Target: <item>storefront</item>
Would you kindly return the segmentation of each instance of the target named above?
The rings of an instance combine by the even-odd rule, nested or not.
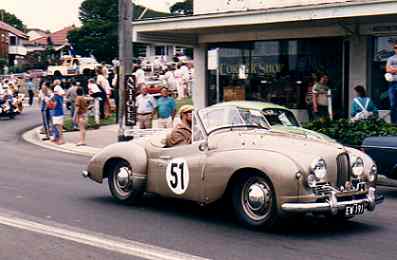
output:
[[[217,84],[217,75],[216,70],[208,70],[208,105],[224,101],[239,100],[251,100],[274,103],[286,106],[292,109],[306,109],[311,99],[310,93],[317,73],[327,73],[330,79],[330,86],[333,91],[333,100],[338,113],[343,113],[342,93],[343,89],[343,76],[342,72],[343,62],[343,38],[317,38],[312,39],[275,40],[267,41],[259,41],[243,43],[211,44],[208,51],[217,50],[219,59],[219,88]]]
[[[397,26],[393,25],[397,18],[397,1],[380,0],[324,1],[311,1],[298,6],[283,3],[283,6],[277,7],[276,1],[269,1],[271,8],[250,10],[244,6],[235,6],[230,11],[221,9],[223,2],[219,0],[218,8],[212,12],[202,9],[199,14],[187,17],[135,22],[133,28],[135,41],[142,42],[172,43],[178,45],[194,47],[195,67],[195,87],[193,97],[196,107],[202,107],[227,100],[254,100],[277,103],[292,108],[302,122],[308,119],[307,109],[311,99],[308,94],[315,79],[314,74],[321,72],[328,74],[330,80],[329,85],[332,90],[334,112],[338,118],[349,116],[351,104],[354,94],[353,88],[358,84],[366,86],[370,95],[381,109],[388,110],[387,84],[384,79],[385,60],[392,54],[391,42],[397,39]],[[217,68],[212,66],[215,51],[217,59]],[[249,5],[252,1],[239,1]]]
[[[379,108],[383,110],[388,110],[390,106],[389,103],[388,92],[388,83],[385,81],[384,76],[387,58],[394,55],[393,44],[395,42],[397,42],[397,35],[390,34],[388,35],[376,36],[370,37],[369,50],[369,59],[370,87],[370,95]]]

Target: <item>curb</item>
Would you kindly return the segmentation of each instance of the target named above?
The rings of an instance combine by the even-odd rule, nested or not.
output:
[[[40,132],[41,127],[37,127],[35,128],[30,130],[26,132],[22,135],[22,137],[25,141],[34,145],[42,147],[47,149],[70,154],[79,155],[87,157],[91,157],[95,155],[101,149],[92,147],[86,146],[82,147],[82,146],[79,147],[74,144],[70,143],[66,143],[63,145],[59,145],[53,144],[49,141],[42,141],[42,138]]]

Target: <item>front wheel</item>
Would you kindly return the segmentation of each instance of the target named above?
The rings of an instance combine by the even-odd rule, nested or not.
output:
[[[142,194],[142,191],[137,191],[133,189],[132,180],[132,170],[129,164],[125,161],[121,161],[117,163],[112,169],[108,179],[109,188],[114,199],[115,199],[119,202],[126,204],[131,204],[137,201]]]
[[[239,221],[248,226],[253,227],[265,227],[270,228],[276,224],[277,216],[276,196],[271,182],[266,177],[256,174],[254,175],[244,176],[239,179],[232,188],[232,206]]]

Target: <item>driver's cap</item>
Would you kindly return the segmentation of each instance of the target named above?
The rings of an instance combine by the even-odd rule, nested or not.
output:
[[[179,110],[179,114],[190,112],[192,112],[194,109],[195,108],[191,105],[183,105]]]

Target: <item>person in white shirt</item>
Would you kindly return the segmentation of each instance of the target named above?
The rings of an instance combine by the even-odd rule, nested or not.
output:
[[[110,99],[112,91],[112,89],[107,78],[104,74],[104,68],[106,67],[99,67],[97,71],[97,79],[96,84],[104,90],[106,94],[106,98],[104,101],[104,111],[105,117],[109,117],[111,116],[110,107]]]
[[[178,95],[177,99],[180,100],[184,98],[185,96],[185,91],[184,76],[183,72],[181,68],[181,65],[178,65],[176,71],[175,69],[174,74],[177,84],[177,89]]]
[[[166,81],[168,90],[172,92],[177,90],[177,82],[174,75],[174,71],[172,69],[170,65],[166,70],[166,72],[163,77],[163,81],[164,80]]]
[[[142,84],[140,83],[145,83],[145,73],[141,66],[139,66],[135,73],[134,73],[137,85]]]
[[[152,120],[154,115],[156,111],[157,105],[156,101],[152,95],[148,93],[148,90],[145,84],[146,83],[141,83],[137,85],[138,89],[142,89],[142,93],[141,94],[137,96],[136,100],[137,112],[137,118],[138,128],[141,129],[147,129],[152,128]]]
[[[94,79],[89,79],[88,84],[88,90],[89,94],[93,99],[94,97],[94,112],[96,126],[100,124],[100,100],[102,93],[102,92],[96,83]]]

